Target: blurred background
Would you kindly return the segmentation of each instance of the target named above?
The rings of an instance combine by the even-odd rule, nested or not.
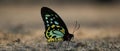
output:
[[[66,24],[68,28],[70,33],[73,33],[73,30],[75,30],[75,22],[77,21],[80,25],[80,29],[78,30],[74,33],[75,39],[89,39],[89,38],[93,39],[97,39],[109,37],[120,37],[120,1],[118,0],[0,0],[0,39],[2,43],[5,40],[14,40],[18,38],[23,39],[26,41],[27,40],[35,39],[39,39],[44,38],[44,25],[41,16],[40,9],[43,7],[48,7],[50,8],[59,14]]]

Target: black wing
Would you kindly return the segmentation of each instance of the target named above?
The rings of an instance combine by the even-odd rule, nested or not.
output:
[[[65,24],[58,14],[54,12],[54,11],[49,8],[45,7],[42,7],[41,12],[42,18],[44,22],[45,28],[46,31],[50,25],[51,27],[52,24],[61,26],[62,27],[65,29],[65,33],[68,33],[68,30]]]
[[[63,32],[64,33],[65,33],[63,37],[64,41],[67,40],[65,41],[70,41],[73,36],[72,34],[69,34],[68,30],[65,24],[58,14],[54,12],[54,11],[49,8],[45,7],[42,7],[41,10],[42,19],[43,19],[45,27],[45,32],[46,36],[50,34],[46,33],[46,32],[50,32],[48,31],[49,29],[48,28],[53,25],[62,27],[64,29]],[[48,39],[50,38],[48,37],[47,37]],[[65,31],[64,32],[64,30],[65,30]]]

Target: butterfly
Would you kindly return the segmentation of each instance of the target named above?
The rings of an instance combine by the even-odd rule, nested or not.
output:
[[[69,33],[67,28],[65,24],[58,14],[51,9],[47,7],[42,7],[41,10],[41,15],[44,22],[45,28],[45,32],[44,33],[47,40],[47,42],[52,42],[65,41],[70,41],[72,37],[73,38],[74,37],[73,34],[71,34]]]

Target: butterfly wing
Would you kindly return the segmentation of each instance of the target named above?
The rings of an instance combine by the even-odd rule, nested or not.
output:
[[[64,37],[65,35],[69,35],[68,30],[65,24],[58,14],[54,12],[54,11],[49,8],[45,7],[44,6],[41,10],[42,19],[43,19],[45,27],[45,36],[48,40],[49,41],[58,41],[66,39]]]

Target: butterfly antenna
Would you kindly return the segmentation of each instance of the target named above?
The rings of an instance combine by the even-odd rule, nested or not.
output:
[[[78,29],[79,31],[80,25],[79,23],[76,29],[77,32]]]
[[[73,30],[73,35],[77,26],[77,21],[75,21],[75,24]]]
[[[80,23],[79,25],[77,21],[76,20],[75,26],[73,30],[73,35],[75,32],[75,31],[79,30],[80,26]]]

